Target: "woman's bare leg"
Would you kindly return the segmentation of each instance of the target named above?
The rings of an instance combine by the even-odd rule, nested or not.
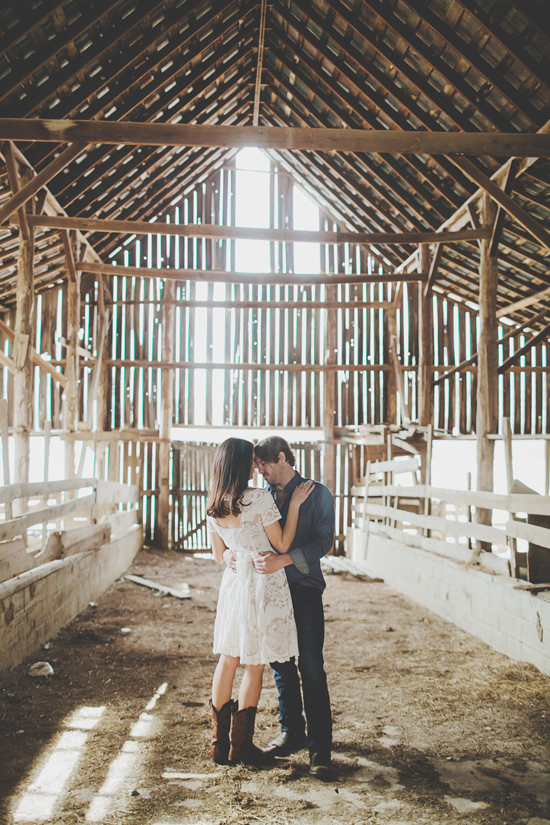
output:
[[[260,697],[262,685],[262,680],[264,669],[264,665],[245,665],[244,672],[239,692],[238,703],[239,710],[250,707],[256,708]]]
[[[213,679],[212,690],[212,703],[215,709],[220,710],[231,698],[234,679],[237,668],[240,662],[239,657],[233,657],[222,654],[219,659]]]

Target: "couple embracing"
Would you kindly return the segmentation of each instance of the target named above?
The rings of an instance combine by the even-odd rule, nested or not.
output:
[[[308,745],[311,775],[325,781],[331,778],[332,719],[323,657],[324,627],[322,596],[325,585],[319,560],[331,549],[334,537],[334,503],[330,491],[323,484],[302,478],[294,469],[295,458],[286,440],[278,437],[270,437],[255,445],[245,440],[230,437],[215,451],[212,489],[207,506],[207,519],[215,560],[227,564],[221,583],[214,633],[214,652],[220,654],[212,685],[212,758],[218,763],[270,764],[276,756],[286,756]],[[265,663],[271,665],[278,690],[281,734],[263,750],[253,744],[254,725]],[[237,703],[232,700],[233,683],[238,664],[245,666]],[[263,489],[248,487],[256,467],[269,486]]]

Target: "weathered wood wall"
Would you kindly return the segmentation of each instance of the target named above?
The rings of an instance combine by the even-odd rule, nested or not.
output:
[[[175,385],[173,425],[183,427],[206,426],[317,428],[323,440],[325,382],[335,381],[335,427],[402,422],[404,408],[413,421],[418,417],[418,284],[405,282],[399,291],[393,283],[326,286],[235,285],[175,281],[175,297],[166,299],[165,281],[124,276],[124,266],[235,270],[235,241],[208,240],[150,234],[110,248],[111,259],[120,267],[120,276],[102,276],[102,296],[110,317],[95,418],[89,420],[88,408],[94,396],[92,373],[100,347],[101,311],[100,283],[94,274],[81,277],[78,419],[88,445],[97,447],[96,474],[103,478],[140,484],[143,494],[143,520],[146,543],[158,540],[158,460],[163,371],[163,301],[175,301],[173,352]],[[444,433],[467,434],[475,431],[476,363],[467,363],[445,380],[444,373],[476,355],[478,343],[478,308],[455,301],[451,295],[432,294],[433,326],[434,427]],[[544,339],[501,373],[499,381],[499,418],[509,416],[514,434],[537,434],[549,432],[548,342]],[[172,535],[175,546],[187,549],[205,546],[200,488],[204,493],[206,460],[200,451],[175,447],[171,483],[173,494]],[[235,169],[227,166],[184,195],[164,218],[165,222],[235,224]],[[51,356],[53,363],[65,370],[67,350],[66,284],[37,284],[34,317],[36,349]],[[33,432],[44,432],[47,425],[73,440],[81,436],[67,433],[67,412],[60,384],[37,366],[33,372]],[[384,273],[380,258],[350,245],[318,246],[320,272]],[[357,475],[351,447],[342,443],[337,450],[338,535],[345,534],[349,512],[348,490]],[[291,178],[271,167],[272,222],[275,227],[293,227]],[[498,328],[500,365],[521,349],[533,332],[512,329],[501,321]],[[294,262],[291,244],[271,243],[271,267],[292,273]],[[317,447],[300,446],[300,470],[320,477],[322,457]],[[9,425],[13,426],[12,374],[4,366],[0,370],[1,393],[8,399]],[[326,333],[329,315],[335,322],[335,354],[326,352]],[[60,250],[55,232],[47,233],[48,255]],[[398,367],[390,355],[390,330],[395,328]],[[395,404],[394,393],[402,381],[404,404]],[[329,216],[321,215],[321,229],[336,228]],[[14,312],[5,312],[1,320],[14,329]],[[8,355],[12,346],[0,332],[0,345]]]

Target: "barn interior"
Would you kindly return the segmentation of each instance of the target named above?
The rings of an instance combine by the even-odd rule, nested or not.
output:
[[[550,692],[550,363],[550,28],[545,0],[204,0],[18,0],[0,8],[0,432],[2,443],[0,538],[0,658],[6,753],[19,752],[4,782],[6,821],[273,822],[522,822],[540,825],[550,820],[545,702]],[[165,621],[174,646],[177,621],[189,611],[189,662],[211,674],[208,633],[219,572],[210,557],[205,502],[215,447],[230,434],[255,441],[276,432],[292,443],[300,473],[324,482],[334,495],[337,519],[334,548],[325,560],[334,628],[347,635],[348,609],[376,640],[377,660],[392,661],[391,632],[401,622],[404,655],[418,658],[372,677],[367,635],[352,631],[353,654],[340,661],[337,636],[327,642],[337,697],[355,696],[345,713],[336,791],[311,791],[298,759],[277,773],[280,807],[269,807],[269,777],[231,768],[216,785],[207,763],[202,682],[154,670],[171,652],[151,629]],[[35,772],[51,758],[43,739],[91,729],[113,698],[102,680],[104,702],[87,694],[101,663],[107,624],[113,634],[117,676],[150,658],[135,697],[127,675],[119,688],[139,716],[143,696],[161,707],[170,678],[186,696],[170,710],[197,716],[184,765],[159,768],[181,808],[157,807],[161,779],[110,807],[93,795],[59,795]],[[433,741],[403,731],[417,692],[428,693],[422,719],[445,720]],[[29,665],[52,658],[51,644],[59,651],[51,676],[28,677]],[[117,603],[128,609],[129,650],[120,646]],[[58,675],[69,663],[86,665],[71,691]],[[449,644],[438,671],[450,689],[421,670]],[[493,689],[500,702],[498,737],[485,710]],[[364,729],[363,693],[380,711]],[[276,725],[267,681],[263,726]],[[153,589],[122,578],[132,567]],[[27,741],[33,715],[44,732]],[[459,732],[453,708],[470,719]],[[82,723],[78,707],[93,708]]]

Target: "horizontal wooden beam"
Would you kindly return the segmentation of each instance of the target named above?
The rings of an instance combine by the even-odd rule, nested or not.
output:
[[[317,275],[305,274],[261,273],[232,273],[222,270],[159,269],[151,268],[115,266],[101,263],[79,262],[78,266],[80,271],[89,273],[127,277],[157,278],[180,281],[192,281],[210,283],[219,282],[229,284],[278,285],[323,285],[386,283],[401,280],[410,282],[425,281],[426,277],[416,273],[402,276],[398,280],[391,273],[382,275],[354,275],[326,274]]]
[[[131,359],[106,359],[105,363],[111,367],[171,369],[215,370],[301,372],[306,373],[346,371],[354,372],[387,371],[394,369],[390,364],[343,365],[333,364],[322,365],[318,364],[284,363],[279,364],[271,363],[231,363],[223,362],[215,363],[209,362],[201,363],[185,361],[154,361]],[[408,368],[415,371],[417,367],[412,367]]]
[[[490,239],[490,229],[466,230],[442,233],[432,232],[408,232],[404,233],[390,232],[355,233],[351,232],[330,232],[226,226],[220,226],[213,224],[168,224],[157,222],[131,221],[39,215],[28,216],[29,226],[45,228],[70,230],[77,229],[83,232],[92,232],[141,235],[148,234],[215,239],[248,240],[256,240],[286,243],[295,242],[338,244],[344,243],[361,244],[408,244],[440,242],[445,243]]]
[[[384,310],[393,308],[393,302],[386,301],[372,302],[348,301],[281,301],[277,300],[265,301],[240,301],[236,300],[218,301],[209,301],[166,299],[154,300],[148,299],[146,300],[122,300],[110,302],[105,302],[105,306],[123,306],[174,305],[183,308],[209,308],[232,309],[306,310],[311,309],[344,310],[367,309]],[[82,302],[82,306],[96,306],[95,302]]]
[[[128,359],[105,360],[106,365],[122,368],[157,369],[224,370],[300,372],[348,371],[355,372],[370,372],[393,371],[393,364],[338,364],[334,365],[288,364],[263,364],[216,362],[190,362],[186,361],[170,362]],[[511,366],[510,371],[516,373],[535,374],[550,373],[550,365],[531,365],[519,366]],[[462,373],[475,372],[470,363],[463,363],[455,370]],[[402,369],[404,373],[416,373],[419,368],[415,365],[403,365]],[[428,370],[433,373],[446,369],[441,365],[428,365]],[[82,440],[84,431],[79,431],[76,436],[76,440]],[[64,365],[66,361],[52,361],[52,365]],[[90,368],[90,364],[84,361],[84,366]]]
[[[124,121],[21,119],[2,118],[0,122],[0,138],[6,140],[52,142],[57,143],[82,141],[88,143],[138,145],[187,146],[235,148],[256,147],[267,149],[307,150],[418,154],[441,154],[460,153],[476,155],[532,157],[550,157],[550,138],[545,134],[443,132],[320,128],[219,126],[155,123],[139,123]]]
[[[479,186],[501,207],[547,249],[550,250],[550,234],[524,209],[520,206],[493,181],[466,158],[453,156],[449,156],[451,161],[471,180]]]

